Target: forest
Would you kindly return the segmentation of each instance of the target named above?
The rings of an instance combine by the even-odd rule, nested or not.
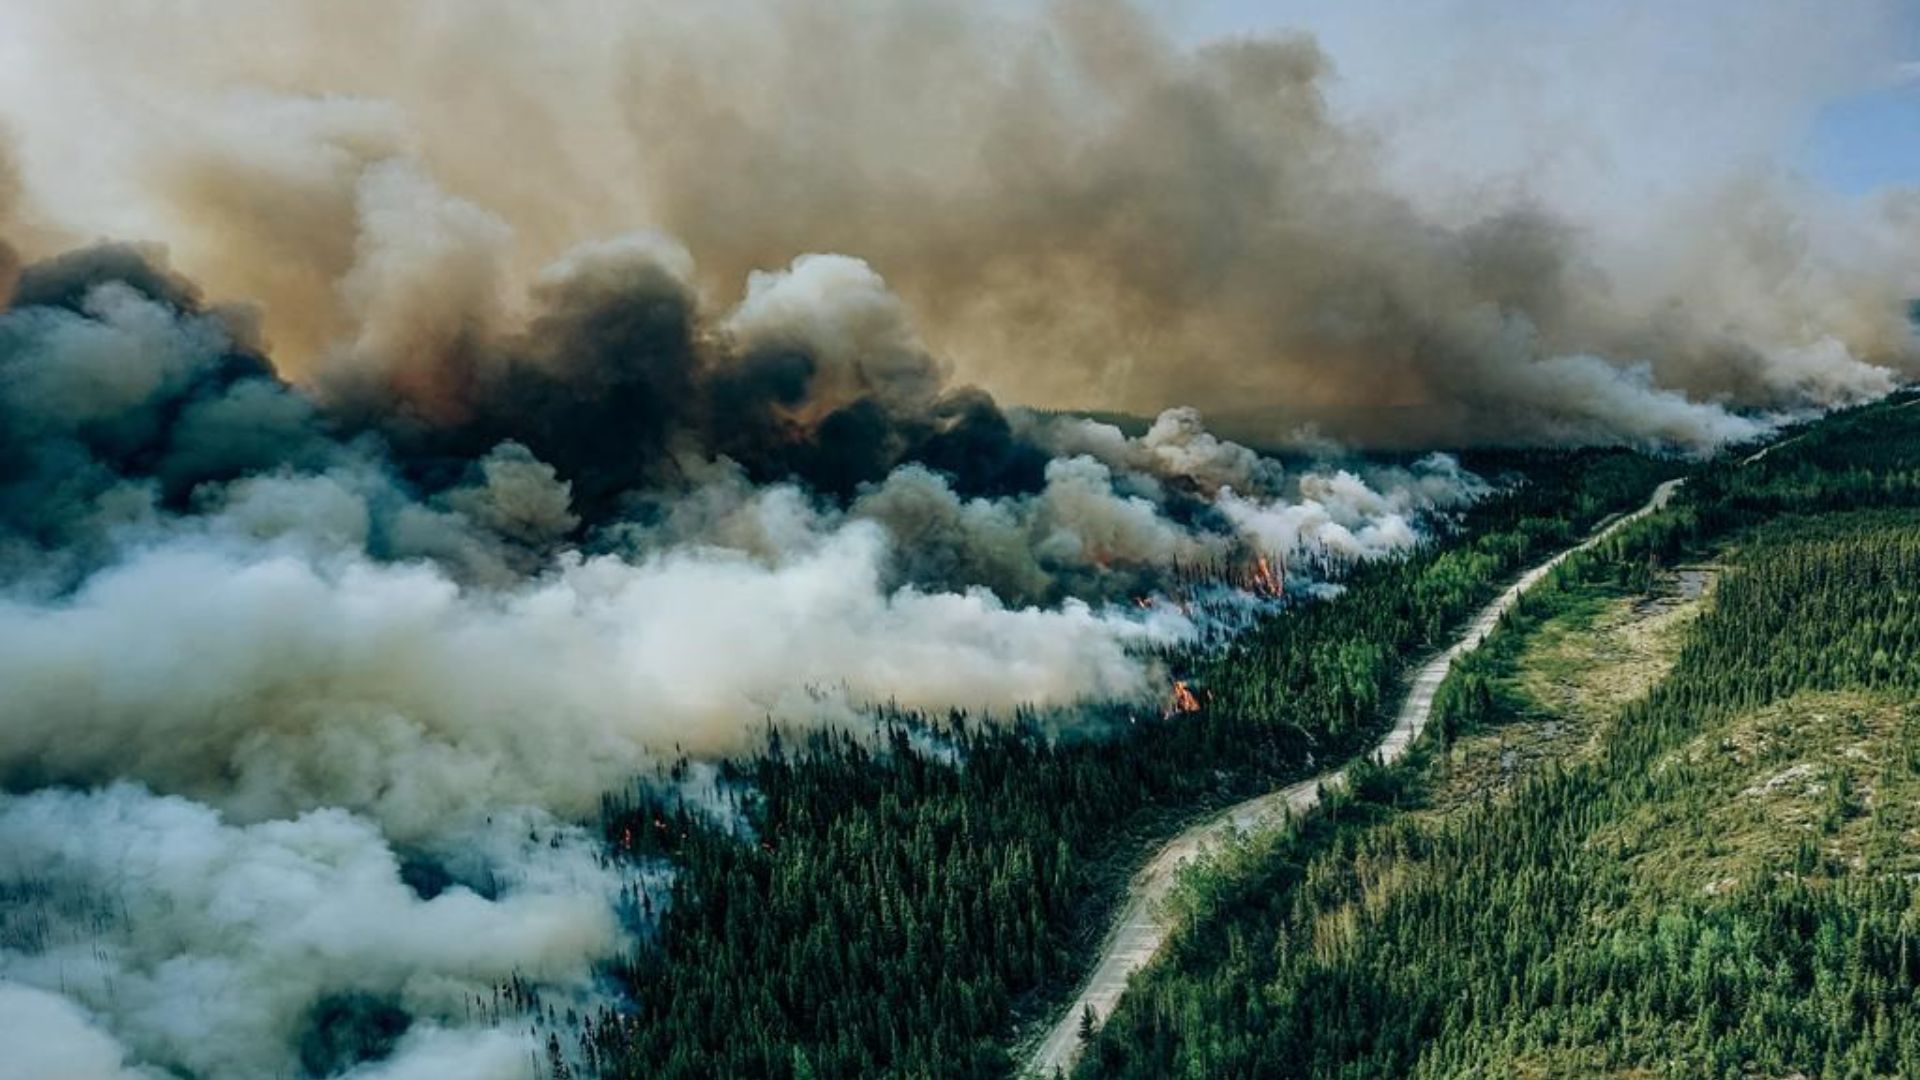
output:
[[[1565,563],[1442,688],[1434,738],[1403,769],[1368,771],[1320,814],[1224,851],[1185,883],[1182,929],[1090,1045],[1075,1074],[1086,1077],[1423,1076],[1485,1075],[1908,1076],[1920,1074],[1920,894],[1915,885],[1920,754],[1920,412],[1910,394],[1808,425],[1762,455],[1728,456],[1695,472],[1672,507]],[[1542,641],[1570,640],[1597,666],[1598,612],[1638,610],[1679,565],[1719,578],[1696,620],[1677,631],[1665,674],[1596,721],[1587,750],[1547,759],[1500,790],[1447,802],[1463,768],[1455,743],[1497,741],[1502,769],[1517,757],[1525,729],[1576,723],[1574,712],[1539,691]]]
[[[770,723],[764,752],[720,770],[708,799],[691,801],[649,782],[607,799],[603,830],[618,858],[673,866],[674,879],[639,953],[612,972],[630,1006],[579,1020],[570,1046],[551,1038],[552,1072],[655,1077],[1007,1077],[1015,1067],[1014,1045],[1076,986],[1133,862],[1186,819],[1345,759],[1387,724],[1405,670],[1519,570],[1640,499],[1679,464],[1617,449],[1527,453],[1484,453],[1469,464],[1508,483],[1411,556],[1354,567],[1339,597],[1271,615],[1225,650],[1194,649],[1165,659],[1195,689],[1198,711],[1114,717],[1101,737],[1057,737],[1041,714],[1001,720],[880,712],[880,736],[851,732],[791,734]]]
[[[1920,1076],[1920,11],[1920,0],[1758,0],[1262,4],[1239,0],[532,1],[0,0],[0,635],[0,1080],[1040,1080],[1455,1076]]]

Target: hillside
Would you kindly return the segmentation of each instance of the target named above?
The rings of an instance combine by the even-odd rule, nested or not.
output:
[[[1526,481],[1472,509],[1449,536],[1409,557],[1356,567],[1337,601],[1306,605],[1264,620],[1224,651],[1202,649],[1167,659],[1208,696],[1194,714],[1123,717],[1105,738],[1053,739],[1041,715],[1011,729],[956,718],[898,717],[881,745],[846,734],[773,741],[765,753],[725,771],[745,791],[736,820],[721,824],[695,807],[647,793],[609,801],[605,835],[630,859],[667,858],[678,869],[657,937],[616,974],[637,1006],[631,1014],[582,1024],[579,1056],[610,1073],[657,1076],[1005,1076],[1015,1068],[1010,1048],[1075,989],[1139,856],[1190,819],[1313,773],[1321,762],[1355,755],[1389,725],[1408,663],[1431,652],[1518,571],[1563,548],[1609,514],[1635,506],[1673,465],[1625,451],[1539,454]]]
[[[1672,507],[1563,569],[1443,689],[1445,721],[1410,767],[1372,777],[1322,815],[1277,833],[1244,839],[1190,878],[1180,898],[1188,928],[1127,996],[1080,1066],[1082,1076],[1913,1075],[1920,1070],[1914,987],[1920,979],[1920,811],[1920,469],[1920,412],[1907,397],[1819,422],[1762,457],[1721,461],[1695,475]]]

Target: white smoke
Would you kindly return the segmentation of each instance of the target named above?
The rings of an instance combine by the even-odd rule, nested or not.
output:
[[[539,1052],[528,1037],[495,1030],[472,1033],[428,1027],[407,1033],[388,1059],[364,1065],[342,1076],[342,1080],[499,1080],[527,1080],[541,1072]]]
[[[1176,407],[1163,411],[1139,439],[1130,439],[1115,425],[1091,420],[1058,419],[1041,426],[1037,434],[1059,455],[1086,455],[1119,469],[1165,479],[1183,479],[1210,493],[1229,486],[1243,491],[1275,489],[1285,480],[1280,464],[1236,443],[1221,439],[1206,429],[1199,411],[1190,407]]]
[[[614,951],[620,936],[609,907],[621,882],[597,860],[585,836],[522,816],[493,822],[484,843],[462,845],[462,851],[518,849],[500,865],[492,899],[458,883],[426,899],[402,879],[400,862],[374,822],[331,808],[246,826],[227,824],[210,807],[118,784],[89,792],[56,789],[0,797],[0,877],[20,893],[0,916],[0,977],[82,1004],[141,1062],[216,1080],[301,1072],[295,1049],[317,1006],[330,997],[356,995],[393,1005],[426,1022],[465,1023],[476,1006],[515,976],[537,981],[576,1005],[591,998],[590,965]],[[399,1069],[413,1052],[444,1058],[457,1040],[468,1054],[501,1045],[495,1035],[425,1037],[403,1046],[390,1067]],[[74,1038],[67,1051],[108,1062],[109,1043],[102,1038]],[[0,1001],[0,1017],[24,1006],[45,1010],[46,1002],[16,994]]]
[[[797,257],[786,271],[751,271],[745,296],[723,325],[745,351],[803,347],[821,367],[814,375],[818,395],[829,405],[858,394],[870,394],[885,407],[921,409],[938,393],[944,374],[928,354],[913,330],[907,307],[866,262],[845,255],[810,254]]]
[[[844,510],[820,504],[793,484],[754,486],[733,467],[707,464],[694,470],[695,484],[664,505],[651,525],[624,523],[605,532],[604,540],[620,550],[640,554],[693,544],[737,550],[768,564],[820,548],[826,537],[851,522],[877,522],[889,537],[883,581],[961,590],[983,585],[1009,604],[1036,603],[1066,595],[1125,599],[1147,591],[1173,566],[1226,568],[1261,557],[1332,556],[1371,559],[1409,550],[1427,536],[1426,522],[1457,511],[1490,493],[1492,488],[1445,453],[1429,455],[1408,468],[1314,465],[1296,470],[1207,431],[1194,409],[1167,410],[1137,439],[1109,424],[1077,418],[1022,416],[1027,434],[1051,452],[1038,492],[989,498],[961,496],[948,478],[920,465],[904,465],[860,491]]]
[[[1167,412],[1139,439],[1090,420],[1017,416],[1018,436],[1048,456],[1035,489],[964,497],[947,475],[907,462],[837,503],[794,483],[753,484],[733,462],[681,453],[678,485],[626,492],[626,511],[584,529],[571,480],[518,441],[499,441],[423,491],[377,440],[333,435],[327,407],[245,365],[246,322],[229,311],[196,311],[181,282],[112,279],[0,314],[0,398],[11,452],[29,466],[0,496],[23,511],[0,588],[0,783],[0,877],[21,893],[0,918],[0,1007],[56,1033],[46,1068],[168,1068],[216,1078],[290,1073],[325,1009],[361,1001],[409,1025],[328,1065],[360,1076],[517,1075],[542,1049],[473,1003],[512,978],[567,1002],[591,1002],[593,965],[624,949],[617,876],[600,864],[576,823],[662,759],[749,751],[765,723],[859,725],[875,702],[937,712],[1155,699],[1165,684],[1155,653],[1196,639],[1196,623],[1172,605],[1132,605],[1174,568],[1304,552],[1376,558],[1417,544],[1427,522],[1485,494],[1486,486],[1443,456],[1402,469],[1289,468],[1209,433],[1190,409]],[[926,405],[941,377],[877,275],[856,260],[819,257],[757,280],[722,330],[747,351],[802,348],[828,371],[825,399],[878,397],[906,410]],[[619,292],[639,274],[675,278],[675,249],[641,235],[576,251],[542,288]],[[101,250],[29,276],[43,295],[70,273],[82,282],[122,254]],[[452,876],[437,893],[408,882],[405,853],[423,853]],[[354,357],[451,344],[398,331],[405,345],[353,343]],[[405,280],[410,260],[382,249],[358,263]],[[123,260],[122,278],[161,273]]]
[[[0,680],[10,688],[0,708],[0,765],[11,775],[90,779],[130,776],[214,802],[252,821],[332,804],[372,813],[399,836],[429,835],[438,821],[488,803],[531,804],[581,814],[656,753],[739,751],[765,717],[850,719],[852,703],[892,700],[909,707],[989,709],[1136,696],[1151,688],[1135,646],[1179,641],[1182,624],[1104,614],[1076,601],[1051,610],[1008,608],[984,590],[945,594],[881,588],[887,536],[873,524],[852,523],[819,537],[817,547],[772,566],[723,548],[681,548],[634,563],[608,557],[565,559],[553,572],[512,591],[466,590],[431,563],[383,564],[344,554],[313,559],[288,551],[183,541],[139,551],[58,602],[0,601]]]
[[[8,1050],[0,1060],[0,1080],[157,1080],[159,1073],[127,1066],[127,1051],[72,999],[59,993],[11,982],[0,976],[0,1038]]]

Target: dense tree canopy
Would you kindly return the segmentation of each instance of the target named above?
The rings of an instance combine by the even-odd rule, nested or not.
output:
[[[1419,767],[1360,786],[1321,816],[1223,859],[1194,884],[1196,915],[1164,960],[1133,988],[1080,1067],[1090,1077],[1559,1075],[1644,1070],[1665,1075],[1920,1075],[1920,897],[1911,868],[1916,836],[1893,794],[1920,786],[1920,523],[1920,412],[1897,400],[1818,424],[1760,460],[1715,463],[1693,480],[1679,504],[1571,564],[1522,606],[1508,639],[1587,589],[1641,590],[1654,566],[1711,545],[1732,565],[1664,680],[1614,718],[1595,757],[1542,771],[1512,794],[1431,822],[1399,811],[1428,779]],[[1441,735],[1500,724],[1514,649],[1493,647],[1451,678],[1440,699]],[[1780,835],[1729,835],[1736,810],[1784,783],[1816,791],[1821,812]],[[1832,700],[1859,703],[1846,750],[1790,767],[1792,741],[1820,730]],[[1680,867],[1753,845],[1729,881],[1675,883]],[[1735,762],[1770,762],[1775,778],[1741,790]],[[1868,840],[1850,855],[1831,841],[1857,817]],[[1781,710],[1770,745],[1752,726],[1768,710]],[[1872,729],[1858,715],[1889,718]]]
[[[883,716],[880,734],[773,735],[764,754],[729,767],[722,782],[738,809],[727,819],[643,789],[608,802],[605,833],[623,858],[665,858],[678,872],[651,942],[615,974],[631,998],[630,1011],[584,1022],[579,1036],[587,1066],[614,1075],[661,1077],[1007,1076],[1018,1025],[1044,1016],[1077,982],[1131,864],[1148,841],[1171,832],[1180,818],[1256,793],[1353,753],[1384,726],[1409,661],[1431,649],[1518,570],[1638,500],[1675,465],[1616,450],[1483,458],[1482,471],[1509,471],[1519,483],[1469,512],[1448,534],[1404,559],[1356,567],[1337,601],[1302,605],[1265,620],[1226,652],[1198,650],[1166,658],[1199,689],[1204,707],[1192,714],[1079,717],[1069,729],[1029,714],[1008,725],[960,717]]]

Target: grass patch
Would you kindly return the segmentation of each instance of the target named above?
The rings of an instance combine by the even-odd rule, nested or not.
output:
[[[1421,784],[1429,818],[1502,796],[1548,763],[1588,760],[1597,750],[1607,724],[1629,702],[1647,694],[1672,667],[1691,625],[1704,608],[1720,568],[1707,563],[1658,574],[1650,591],[1630,594],[1612,582],[1562,582],[1553,594],[1526,606],[1466,665],[1488,679],[1494,702],[1492,716],[1459,733],[1440,751]]]

